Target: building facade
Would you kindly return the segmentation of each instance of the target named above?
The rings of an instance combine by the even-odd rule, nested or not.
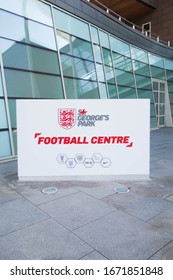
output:
[[[68,1],[57,0],[51,1],[29,0],[0,0],[0,160],[9,159],[17,155],[16,99],[95,99],[142,98],[149,98],[151,107],[150,118],[151,129],[164,126],[172,126],[173,112],[173,49],[158,43],[117,21],[87,1],[82,0]]]

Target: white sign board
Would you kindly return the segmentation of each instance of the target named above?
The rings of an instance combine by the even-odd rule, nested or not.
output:
[[[130,178],[135,179],[149,179],[149,162],[150,102],[146,99],[130,100],[132,99],[126,99],[122,100],[17,100],[17,124],[18,146],[18,172],[19,180],[44,180],[67,179],[73,176],[82,176],[95,175],[102,179],[106,174],[115,178],[122,179]]]

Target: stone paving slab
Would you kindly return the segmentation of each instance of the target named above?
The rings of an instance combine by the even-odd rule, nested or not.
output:
[[[63,183],[53,182],[39,182],[35,183],[21,182],[23,183],[17,182],[13,182],[13,181],[8,184],[11,186],[24,197],[31,202],[36,205],[38,205],[67,196],[78,192],[78,190]],[[57,192],[53,194],[46,194],[42,193],[42,190],[47,187],[55,187],[57,190]]]
[[[8,201],[13,200],[20,198],[21,198],[21,195],[19,194],[6,184],[4,182],[0,181],[0,203],[3,203]]]
[[[39,209],[34,206],[34,205],[22,198],[18,199],[4,203],[0,204],[0,236],[2,236],[9,233],[38,222],[48,218],[48,216]]]
[[[6,259],[10,260],[17,259],[22,260],[31,259],[35,260],[36,259],[48,260],[79,259],[93,251],[93,249],[83,241],[51,219],[43,221],[12,233],[0,238],[0,259],[6,260]]]
[[[106,257],[106,258],[111,259],[139,259],[147,259],[164,246],[172,240],[172,233],[168,233],[164,231],[160,230],[156,227],[140,220],[136,218],[117,210],[117,211],[104,217],[100,219],[90,223],[74,231],[74,233],[85,241]]]
[[[84,225],[105,215],[114,211],[114,208],[99,201],[83,193],[78,193],[50,202],[40,205],[39,208],[67,228],[71,230],[75,229]]]
[[[169,243],[160,250],[149,259],[151,260],[173,260],[173,241],[172,241]]]
[[[114,187],[115,184],[109,181],[107,182],[101,182],[103,183],[97,182],[82,182],[74,183],[76,189],[89,195],[95,197],[93,198],[101,199],[107,196],[111,195],[115,193],[113,189],[114,189],[115,185]]]
[[[106,260],[108,259],[96,251],[94,251],[90,253],[82,258],[80,259],[83,260]]]
[[[149,189],[138,187],[138,190],[137,188],[133,189],[132,187],[129,193],[121,194],[115,194],[110,196],[103,199],[101,200],[105,203],[113,207],[145,221],[146,221],[157,215],[161,213],[172,206],[171,202],[162,199],[162,198],[155,196],[153,196],[151,191]]]
[[[151,224],[157,227],[159,228],[157,229],[161,229],[168,232],[172,232],[172,240],[173,238],[173,207],[172,207],[151,219],[149,222]],[[172,204],[173,206],[173,203]]]

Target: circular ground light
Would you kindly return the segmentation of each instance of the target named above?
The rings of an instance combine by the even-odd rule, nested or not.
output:
[[[129,189],[125,187],[117,186],[119,187],[115,187],[114,190],[116,193],[128,193],[129,191]]]
[[[57,188],[53,187],[47,187],[43,189],[42,188],[42,193],[47,194],[53,194],[57,192]]]

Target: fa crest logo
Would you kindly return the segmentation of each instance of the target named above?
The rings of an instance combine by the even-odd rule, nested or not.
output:
[[[75,125],[76,121],[76,109],[62,108],[64,109],[58,109],[58,121],[61,127],[65,129],[70,129]]]

